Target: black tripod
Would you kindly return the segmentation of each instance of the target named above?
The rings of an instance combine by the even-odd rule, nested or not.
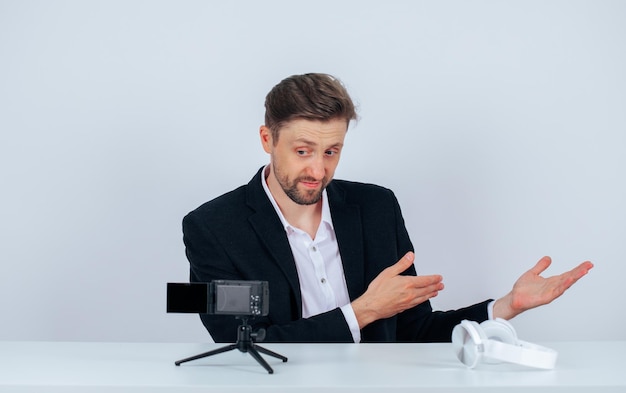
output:
[[[287,362],[288,358],[259,346],[255,344],[252,338],[258,336],[252,333],[251,327],[248,323],[246,317],[236,317],[242,319],[242,323],[238,328],[237,342],[214,350],[196,355],[191,357],[176,361],[174,365],[178,366],[182,363],[214,355],[236,349],[242,352],[248,353],[272,375],[273,370],[269,365],[261,356],[258,352],[281,359],[283,362]]]

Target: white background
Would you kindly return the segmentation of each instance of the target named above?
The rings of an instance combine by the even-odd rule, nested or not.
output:
[[[0,10],[0,340],[210,341],[197,316],[165,313],[166,282],[187,281],[188,273],[181,233],[181,217],[198,205],[246,182],[268,160],[258,141],[265,94],[285,76],[307,72],[330,72],[344,81],[359,107],[361,120],[351,129],[336,177],[385,185],[397,193],[416,249],[419,274],[442,273],[447,287],[433,303],[439,309],[455,308],[507,293],[516,278],[545,254],[555,260],[547,274],[561,273],[588,259],[597,266],[567,294],[550,305],[513,319],[520,337],[529,340],[626,339],[624,286],[626,247],[626,2],[616,1],[150,1],[1,1]]]

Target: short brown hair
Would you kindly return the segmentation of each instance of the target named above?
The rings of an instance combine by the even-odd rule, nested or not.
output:
[[[337,119],[344,119],[347,127],[351,120],[356,120],[357,116],[355,107],[346,89],[340,80],[328,74],[318,73],[310,73],[290,76],[279,83],[267,94],[265,102],[265,124],[271,131],[276,144],[280,128],[290,120],[299,119],[326,121]]]

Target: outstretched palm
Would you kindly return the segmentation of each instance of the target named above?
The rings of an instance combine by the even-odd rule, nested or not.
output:
[[[546,256],[540,259],[534,267],[522,275],[515,283],[511,292],[504,297],[498,300],[494,306],[494,316],[509,319],[517,315],[522,312],[551,302],[560,296],[570,287],[588,272],[594,266],[591,262],[585,261],[573,269],[562,274],[545,278],[540,275],[551,265],[551,258]]]

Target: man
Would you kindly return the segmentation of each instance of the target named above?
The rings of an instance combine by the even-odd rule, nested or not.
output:
[[[269,315],[253,320],[253,329],[265,328],[267,342],[417,342],[450,341],[452,328],[463,319],[480,321],[497,317],[509,319],[528,309],[552,302],[594,266],[588,261],[559,276],[544,278],[539,275],[551,264],[548,257],[542,258],[535,267],[520,277],[509,294],[495,301],[489,300],[463,309],[444,312],[432,310],[429,300],[444,288],[440,275],[416,276],[413,247],[403,221],[399,205],[392,191],[378,186],[332,179],[340,157],[349,123],[356,118],[355,108],[346,90],[338,80],[327,74],[307,74],[289,77],[274,87],[266,97],[265,125],[260,127],[261,144],[270,157],[270,163],[259,170],[249,183],[206,203],[190,213],[182,221],[191,282],[206,282],[217,279],[268,281],[270,290]],[[202,321],[216,342],[232,342],[236,341],[238,321],[231,316],[201,315]]]

